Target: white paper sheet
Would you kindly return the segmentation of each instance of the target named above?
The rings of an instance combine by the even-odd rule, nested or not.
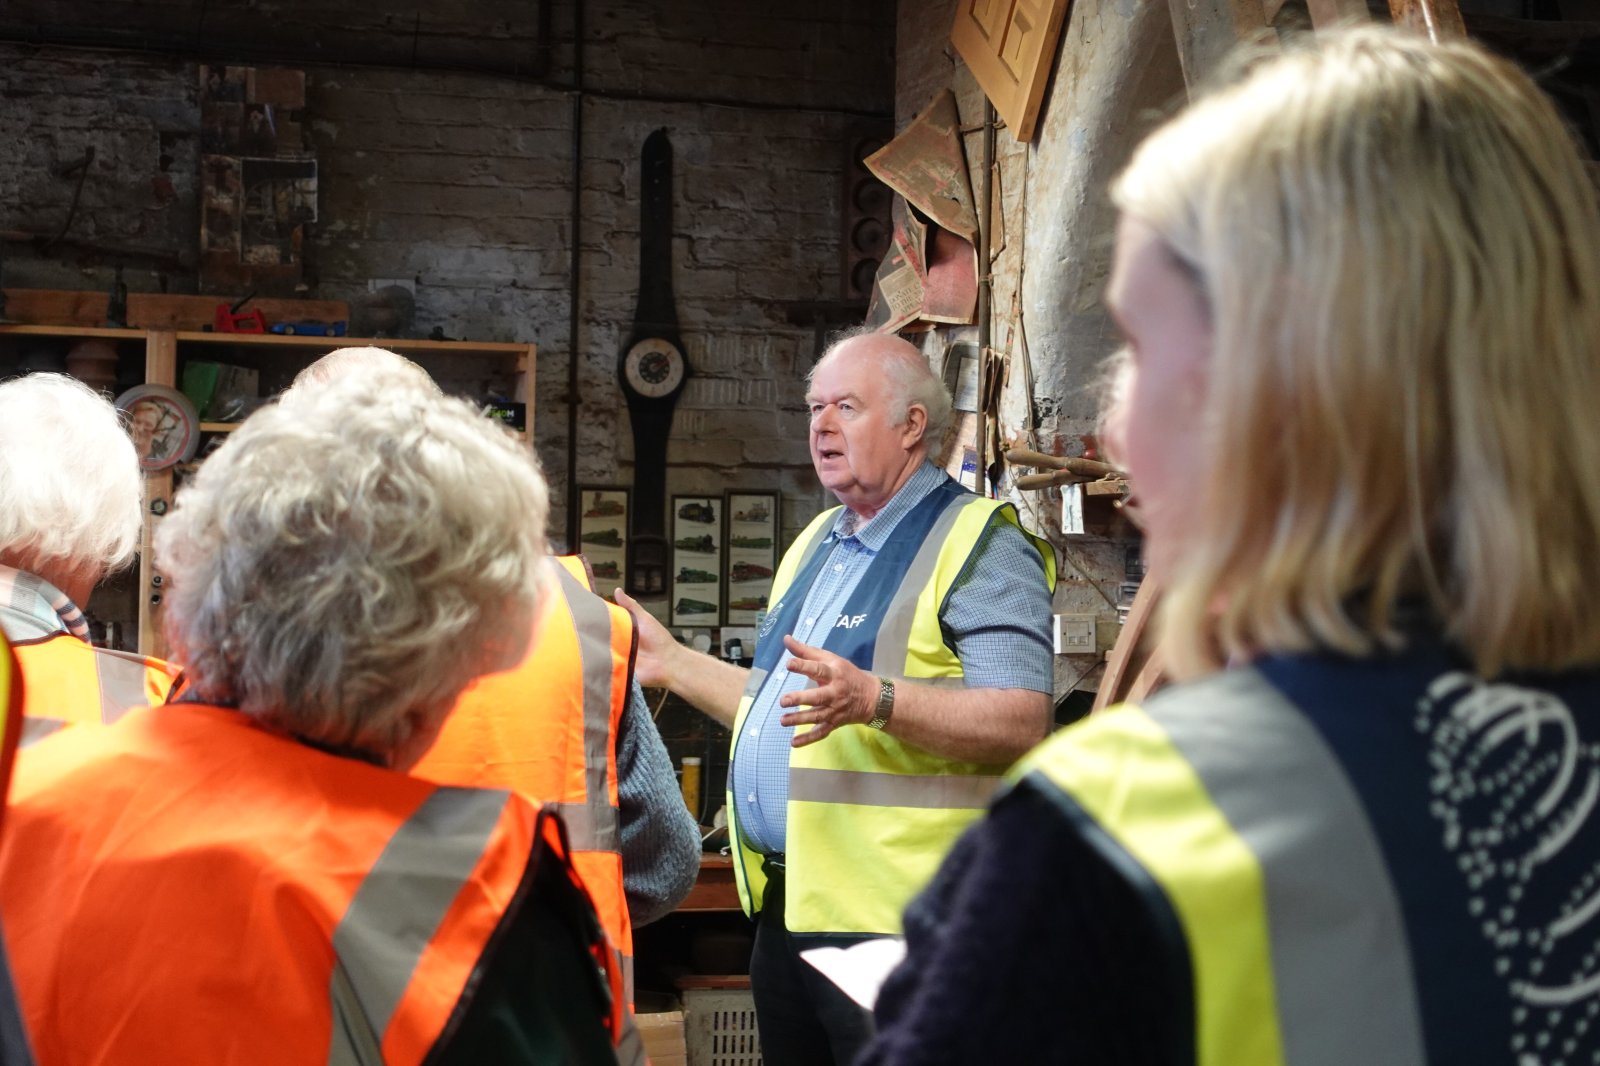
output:
[[[802,951],[801,957],[831,980],[854,1001],[870,1011],[874,1006],[879,990],[889,974],[906,955],[905,940],[895,937],[884,937],[864,941],[848,948],[822,947]]]

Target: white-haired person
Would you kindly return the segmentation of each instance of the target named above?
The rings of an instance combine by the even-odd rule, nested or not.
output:
[[[108,728],[68,730],[32,748],[17,769],[0,857],[0,902],[26,1020],[41,1061],[53,1063],[472,1063],[615,1062],[614,1040],[632,1038],[617,972],[554,817],[508,792],[444,787],[405,774],[432,742],[460,691],[475,677],[521,658],[543,595],[547,490],[530,454],[467,405],[382,377],[339,383],[296,405],[258,411],[198,471],[156,533],[157,562],[170,579],[164,630],[191,683],[178,701],[132,712]]]
[[[176,671],[163,661],[91,646],[83,607],[98,582],[133,559],[141,534],[143,481],[135,448],[114,407],[90,388],[65,375],[42,373],[0,382],[0,625],[13,643],[24,678],[25,745],[73,722],[111,722],[133,707],[163,702],[175,681]]]
[[[1141,506],[1148,558],[1164,577],[1163,655],[1179,682],[1140,705],[1116,707],[1054,737],[1023,762],[1007,791],[906,916],[909,956],[878,999],[879,1036],[863,1063],[1001,1062],[1483,1064],[1592,1063],[1600,1054],[1600,417],[1600,226],[1595,189],[1554,106],[1525,74],[1478,47],[1372,28],[1318,37],[1251,66],[1148,137],[1113,187],[1121,218],[1107,302],[1125,339],[1130,378],[1110,435]]]
[[[631,1000],[633,929],[668,914],[693,888],[700,870],[700,829],[683,802],[670,757],[633,675],[635,637],[631,615],[596,595],[587,565],[580,556],[564,556],[550,566],[551,592],[537,621],[541,636],[513,668],[476,679],[463,693],[436,742],[414,769],[415,775],[448,784],[512,789],[537,802],[559,804],[569,833],[573,857],[612,943],[622,955]],[[335,381],[381,374],[399,375],[432,392],[439,387],[421,366],[385,348],[360,347],[334,350],[301,371],[282,401],[291,405]]]
[[[1049,620],[1056,559],[1048,544],[1024,529],[1013,506],[968,492],[933,463],[951,413],[952,399],[918,347],[899,337],[856,329],[832,343],[807,377],[811,453],[818,480],[841,504],[816,516],[782,554],[749,670],[688,648],[619,589],[639,628],[639,674],[646,684],[667,687],[730,729],[729,828],[740,900],[756,926],[749,973],[766,1066],[846,1066],[871,1036],[871,1015],[805,959],[811,947],[844,946],[898,935],[902,912],[964,829],[979,819],[1008,767],[1047,735],[1052,682]]]

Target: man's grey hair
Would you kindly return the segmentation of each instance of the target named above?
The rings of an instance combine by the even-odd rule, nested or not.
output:
[[[894,334],[879,333],[866,326],[859,326],[833,333],[826,351],[806,375],[808,387],[818,371],[848,342],[863,338],[873,338],[879,341],[875,346],[879,365],[889,386],[890,413],[895,424],[903,423],[912,404],[922,406],[927,413],[927,425],[923,438],[931,451],[938,448],[950,421],[953,405],[950,394],[943,381],[932,369],[926,357],[915,345]]]
[[[436,392],[442,391],[425,369],[413,361],[389,349],[369,346],[336,349],[317,359],[298,373],[284,395],[287,399],[298,396],[309,387],[325,385],[348,377],[380,372],[409,377],[419,387]]]
[[[301,738],[390,758],[417,730],[416,712],[442,715],[475,675],[510,664],[526,645],[541,592],[548,496],[533,454],[463,401],[445,397],[393,373],[376,372],[337,380],[252,415],[185,487],[154,537],[157,561],[170,578],[165,627],[175,658],[187,670],[198,698],[228,704]]]
[[[143,513],[143,479],[136,450],[116,409],[102,396],[76,380],[61,374],[39,373],[0,383],[0,560],[59,585],[81,577],[93,582],[129,561],[138,547]]]

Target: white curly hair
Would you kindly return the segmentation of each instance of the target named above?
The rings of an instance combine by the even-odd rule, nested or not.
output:
[[[34,574],[61,587],[81,582],[91,586],[106,574],[132,560],[141,531],[143,480],[136,451],[117,410],[102,396],[76,380],[61,374],[39,373],[0,383],[0,562]]]
[[[478,674],[511,665],[525,650],[541,592],[548,495],[532,453],[465,403],[424,389],[406,375],[378,372],[339,379],[254,414],[202,467],[155,534],[157,563],[170,577],[165,632],[200,699],[228,704],[307,741],[366,753],[392,766],[418,733],[436,728],[461,690]]]

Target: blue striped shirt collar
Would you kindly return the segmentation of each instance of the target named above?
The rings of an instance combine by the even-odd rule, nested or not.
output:
[[[900,521],[926,496],[944,482],[947,474],[926,460],[872,519],[857,528],[861,520],[857,514],[847,508],[841,510],[834,523],[829,543],[853,536],[867,549],[874,552],[881,550]]]

